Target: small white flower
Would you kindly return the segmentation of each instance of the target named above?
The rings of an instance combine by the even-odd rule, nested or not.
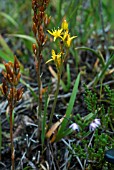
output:
[[[96,118],[94,121],[99,127],[101,125],[100,121],[101,120]]]
[[[101,125],[100,120],[101,119],[97,119],[93,120],[90,124],[89,129],[90,131],[94,131],[95,129]]]
[[[75,123],[72,124],[68,127],[71,128],[74,132],[75,130],[79,131],[79,126]]]

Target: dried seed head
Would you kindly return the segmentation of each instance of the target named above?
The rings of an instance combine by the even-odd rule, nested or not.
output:
[[[14,76],[14,78],[13,85],[16,86],[18,85],[21,75],[20,72],[18,74]]]
[[[32,47],[33,51],[36,56],[37,53],[37,48],[36,44],[33,44]]]
[[[2,73],[5,79],[7,79],[7,73],[3,71],[2,72]]]
[[[35,36],[36,36],[37,32],[37,27],[35,22],[34,21],[32,29]]]
[[[18,91],[16,88],[17,84],[18,85],[20,78],[21,74],[20,73],[20,64],[17,58],[16,57],[15,55],[14,60],[14,64],[11,62],[5,63],[4,61],[4,65],[6,69],[6,73],[3,71],[2,73],[4,77],[3,82],[0,88],[0,89],[5,97],[7,98],[9,106],[14,107],[14,106],[18,100],[19,101],[22,98],[23,90],[21,87]]]
[[[47,27],[50,22],[51,17],[48,17],[46,14],[44,18],[44,23],[46,27]]]
[[[13,71],[11,74],[7,74],[7,79],[10,84],[13,85],[14,78],[13,73]]]
[[[14,76],[12,65],[11,67],[11,62],[9,63],[4,63],[6,69],[6,73],[2,72],[3,75],[6,80],[11,84],[13,84],[13,74]]]
[[[7,98],[9,103],[13,100],[13,94],[14,96],[13,89],[14,88],[10,88]]]
[[[14,58],[14,73],[17,75],[19,73],[20,69],[20,65],[18,60],[16,56]]]
[[[6,96],[8,91],[8,87],[5,79],[2,80],[2,84],[1,88],[2,94]]]
[[[24,89],[22,87],[18,89],[17,91],[17,95],[16,98],[18,102],[21,98],[22,100],[23,91]]]
[[[40,12],[44,13],[44,9],[45,11],[44,6],[40,6],[39,9]]]

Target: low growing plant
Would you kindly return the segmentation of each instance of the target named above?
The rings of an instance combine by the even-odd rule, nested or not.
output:
[[[42,55],[42,51],[46,42],[47,38],[45,35],[44,31],[50,21],[50,18],[46,15],[45,11],[48,5],[49,1],[39,1],[33,0],[32,3],[32,7],[34,12],[33,21],[33,32],[35,36],[37,44],[33,44],[33,50],[35,57],[35,63],[37,75],[39,96],[38,99],[38,135],[39,137],[41,133],[42,142],[44,145],[44,141],[45,135],[43,134],[46,134],[47,138],[50,138],[51,134],[56,131],[58,127],[61,123],[61,127],[55,137],[55,134],[52,141],[56,140],[60,140],[64,136],[69,134],[71,130],[65,131],[67,132],[64,131],[66,127],[67,123],[67,121],[70,117],[75,99],[78,87],[80,76],[79,74],[78,76],[74,86],[73,93],[71,96],[70,102],[65,115],[63,117],[59,123],[55,124],[52,127],[52,123],[56,106],[57,100],[57,99],[59,92],[60,84],[62,85],[64,90],[67,91],[70,86],[70,73],[68,64],[67,66],[67,73],[68,77],[67,86],[65,86],[65,85],[61,78],[63,73],[63,69],[65,72],[65,63],[67,63],[67,59],[69,54],[69,49],[71,45],[72,41],[77,36],[70,36],[70,34],[67,21],[65,19],[63,20],[60,28],[52,30],[52,31],[48,30],[48,33],[52,35],[53,37],[53,42],[54,44],[56,40],[58,44],[58,50],[56,53],[54,49],[52,49],[52,54],[51,59],[49,59],[46,63],[46,64],[51,62],[52,60],[54,63],[56,68],[56,72],[54,73],[56,76],[57,82],[57,86],[56,91],[54,95],[54,100],[51,111],[50,116],[48,123],[47,130],[46,129],[45,124],[46,126],[46,115],[48,104],[48,96],[44,99],[46,100],[45,104],[45,108],[46,109],[42,110],[42,91],[43,87],[41,79],[41,62],[43,57]],[[44,116],[42,116],[42,115],[44,111]],[[47,135],[46,132],[46,130],[47,131]]]
[[[79,131],[80,132],[76,133],[75,140],[71,142],[71,146],[67,148],[69,148],[73,159],[73,157],[75,157],[80,165],[82,170],[83,169],[88,168],[89,170],[98,169],[102,169],[104,170],[108,168],[106,162],[104,158],[105,151],[114,147],[113,128],[114,124],[113,121],[114,117],[112,113],[114,113],[113,106],[113,90],[110,90],[109,86],[105,86],[104,89],[106,93],[104,97],[106,98],[106,100],[102,100],[98,98],[97,94],[91,90],[89,90],[85,85],[85,90],[84,99],[87,106],[88,114],[82,118],[80,114],[78,114],[74,116],[74,120],[77,124],[79,127]],[[105,109],[104,103],[101,103],[105,101],[108,105],[108,109]]]
[[[6,71],[5,73],[4,71],[2,72],[4,77],[3,80],[3,82],[0,88],[4,97],[7,99],[8,103],[8,110],[10,117],[10,132],[11,148],[11,152],[12,166],[12,170],[16,169],[15,168],[14,162],[15,156],[15,151],[13,141],[13,111],[17,103],[22,97],[23,92],[23,88],[17,88],[17,86],[19,82],[21,74],[20,73],[20,66],[19,62],[15,56],[14,59],[14,65],[12,62],[4,63],[4,64]]]

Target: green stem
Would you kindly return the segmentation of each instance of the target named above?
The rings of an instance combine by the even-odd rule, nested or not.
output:
[[[52,124],[52,120],[53,118],[56,105],[57,101],[57,97],[59,92],[59,88],[61,79],[61,75],[63,71],[64,67],[63,68],[64,64],[63,66],[63,61],[65,61],[65,59],[67,56],[67,54],[65,58],[61,57],[62,59],[60,69],[58,65],[58,74],[57,72],[58,77],[57,88],[55,94],[54,98],[55,96],[54,100],[51,112],[50,117],[48,128],[49,129],[50,128]],[[62,50],[63,47],[61,47],[61,51],[63,51],[63,48]]]
[[[60,76],[61,78],[60,74],[58,77],[57,88],[55,94],[54,98],[55,96],[54,100],[51,112],[50,117],[48,129],[51,127],[53,117],[56,105],[57,101],[57,97],[59,92],[60,80]]]

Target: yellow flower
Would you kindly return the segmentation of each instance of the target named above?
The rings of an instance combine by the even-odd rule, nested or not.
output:
[[[76,38],[77,36],[70,37],[70,35],[68,34],[66,42],[67,47],[70,47],[72,39]]]
[[[52,31],[52,32],[48,30],[49,33],[54,36],[54,41],[59,37],[60,37],[63,29],[60,29],[56,30]]]
[[[77,37],[78,36],[74,36],[70,37],[70,35],[67,29],[65,32],[64,31],[60,37],[61,38],[64,43],[65,41],[66,46],[69,48],[71,44],[72,40],[73,39]]]
[[[66,20],[63,20],[62,25],[61,23],[61,28],[64,30],[68,30],[68,24]]]
[[[54,50],[52,50],[52,58],[47,61],[46,64],[50,62],[50,61],[54,61],[55,64],[58,68],[61,64],[61,53],[56,54]]]
[[[64,33],[63,31],[63,35],[59,37],[63,40],[61,41],[65,41],[67,38],[69,34],[68,35],[68,31],[67,29]]]

